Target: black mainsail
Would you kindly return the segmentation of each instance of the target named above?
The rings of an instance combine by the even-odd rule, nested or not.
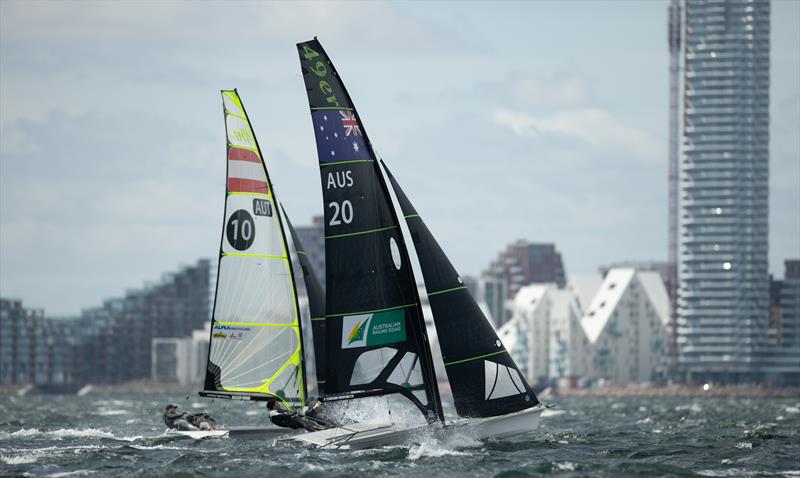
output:
[[[464,417],[488,417],[508,414],[537,406],[539,402],[507,351],[445,254],[385,164],[380,161],[387,173],[404,216],[415,247],[426,286],[443,358],[458,415]]]
[[[308,299],[313,343],[314,361],[317,379],[317,388],[321,397],[325,392],[324,366],[325,348],[325,293],[317,276],[308,258],[305,250],[295,229],[281,205],[286,221],[302,271]]]
[[[444,419],[424,322],[416,286],[398,220],[370,143],[358,114],[336,70],[316,38],[297,45],[317,143],[325,213],[326,273],[326,313],[325,382],[326,400],[345,399],[399,393],[411,400],[426,417]]]

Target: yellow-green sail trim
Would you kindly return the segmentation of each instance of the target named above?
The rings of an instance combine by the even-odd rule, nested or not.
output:
[[[224,256],[245,257],[272,258],[285,261],[289,267],[290,275],[291,292],[294,298],[293,302],[294,316],[293,322],[288,324],[276,324],[267,322],[257,323],[213,321],[213,324],[234,326],[255,327],[288,327],[294,329],[298,344],[291,356],[271,377],[264,379],[261,386],[253,388],[245,387],[227,387],[223,390],[234,392],[258,393],[272,396],[281,401],[288,409],[292,408],[291,404],[269,389],[271,385],[289,366],[295,365],[298,371],[297,379],[299,406],[304,406],[307,399],[305,388],[302,358],[302,341],[300,329],[300,317],[297,299],[297,292],[294,280],[282,221],[277,216],[276,220],[281,234],[281,255],[252,254],[244,253],[220,253],[220,261]],[[251,124],[236,90],[223,90],[222,93],[239,111],[231,111],[223,101],[225,115],[232,115],[242,120],[247,126],[255,144],[254,149],[238,144],[231,144],[226,133],[226,141],[228,148],[237,148],[251,150],[256,153],[261,160],[261,164],[268,182],[270,182],[270,177]],[[269,194],[234,192],[226,192],[230,195],[237,194],[260,197],[265,197],[276,201],[272,185],[269,183]]]

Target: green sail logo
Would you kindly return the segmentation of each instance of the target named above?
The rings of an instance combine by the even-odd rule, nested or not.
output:
[[[359,341],[363,339],[364,332],[369,321],[369,319],[363,321],[358,321],[352,330],[348,338],[348,345],[356,341]]]
[[[365,347],[402,342],[406,341],[405,310],[393,310],[389,311],[343,317],[341,347],[344,349]]]

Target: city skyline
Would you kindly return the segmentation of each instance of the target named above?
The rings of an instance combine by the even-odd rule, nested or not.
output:
[[[44,308],[48,315],[69,315],[200,257],[212,257],[218,251],[224,192],[224,129],[218,89],[238,86],[260,142],[279,197],[296,225],[304,225],[322,211],[313,138],[294,43],[319,35],[343,75],[376,148],[405,187],[460,272],[476,276],[504,246],[518,239],[556,244],[568,273],[593,271],[601,264],[624,260],[666,260],[667,227],[668,53],[666,42],[668,1],[647,3],[475,3],[454,12],[447,3],[239,4],[235,13],[214,2],[193,9],[182,3],[141,4],[38,3],[2,2],[0,54],[0,289],[4,297],[20,297],[28,307]],[[772,5],[770,127],[769,271],[780,277],[784,259],[800,255],[799,188],[800,72],[799,3],[774,1]],[[368,15],[372,27],[358,21]]]

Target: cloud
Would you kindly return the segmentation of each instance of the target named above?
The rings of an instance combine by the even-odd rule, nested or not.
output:
[[[564,78],[547,80],[519,74],[515,74],[509,79],[507,93],[516,104],[520,103],[534,107],[561,106],[574,106],[588,101],[590,97],[588,88],[584,79],[574,76]]]
[[[623,124],[607,111],[599,108],[583,108],[561,111],[549,117],[539,117],[524,113],[515,112],[500,107],[494,111],[493,121],[497,124],[508,128],[522,138],[535,138],[545,136],[559,136],[576,139],[593,147],[608,149],[621,148],[644,160],[658,160],[663,158],[664,147],[645,130]]]

